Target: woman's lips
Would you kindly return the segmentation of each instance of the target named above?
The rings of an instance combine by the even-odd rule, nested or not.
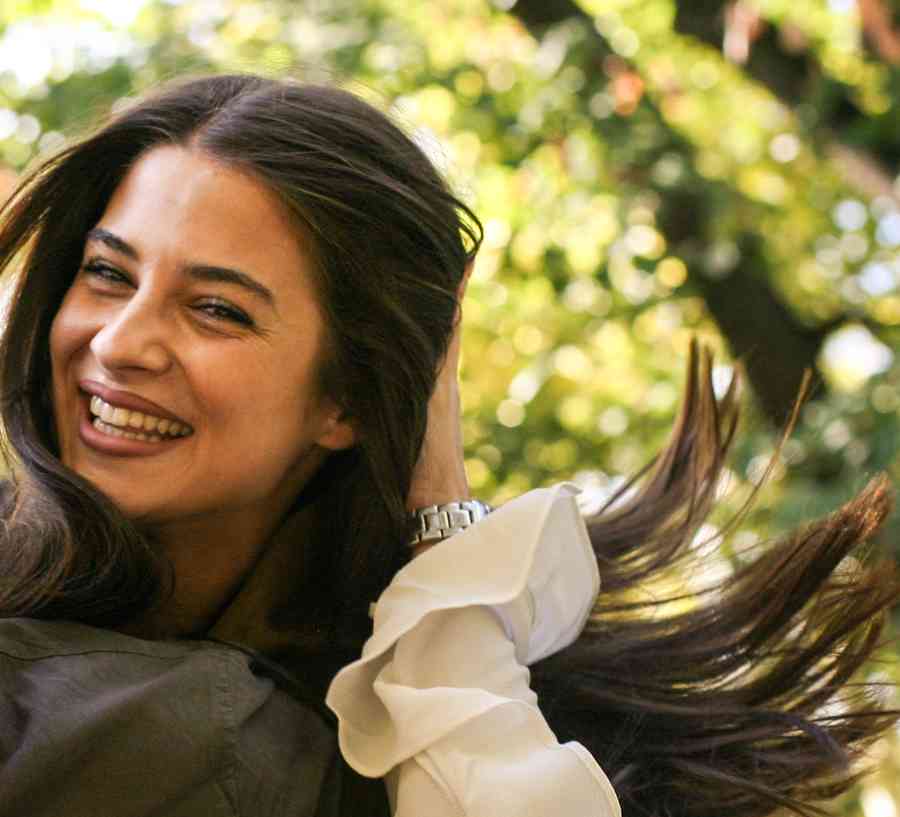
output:
[[[146,399],[125,391],[114,389],[94,380],[86,379],[79,381],[78,386],[81,391],[89,394],[98,396],[108,404],[144,413],[186,425],[190,425],[174,414],[155,403]]]

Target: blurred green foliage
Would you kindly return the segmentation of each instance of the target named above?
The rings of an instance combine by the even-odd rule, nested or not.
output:
[[[852,0],[762,0],[728,3],[657,0],[585,0],[575,3],[374,0],[6,0],[0,8],[0,161],[17,171],[158,81],[186,72],[248,70],[341,82],[386,109],[413,133],[483,220],[487,231],[465,305],[464,414],[468,474],[476,494],[497,502],[538,485],[575,477],[585,488],[585,504],[596,506],[625,475],[639,469],[665,441],[677,404],[689,340],[697,336],[717,351],[716,383],[727,384],[736,354],[753,359],[743,429],[729,474],[735,507],[764,469],[778,440],[780,420],[768,379],[784,375],[789,395],[804,361],[817,369],[816,389],[741,535],[742,547],[835,508],[880,469],[900,477],[900,364],[896,357],[900,327],[900,224],[898,66],[876,48]],[[884,768],[844,810],[872,817],[894,817],[897,767],[887,746],[876,749]],[[877,545],[900,552],[900,526],[894,520]]]

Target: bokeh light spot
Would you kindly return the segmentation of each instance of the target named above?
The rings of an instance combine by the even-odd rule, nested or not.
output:
[[[655,269],[655,274],[658,281],[669,289],[674,289],[684,284],[687,279],[688,273],[687,267],[681,259],[669,256],[663,259],[658,263]]]
[[[514,428],[519,426],[524,421],[525,415],[525,409],[521,402],[512,399],[508,399],[501,402],[497,409],[496,415],[499,423],[508,428]]]
[[[841,230],[848,231],[859,230],[865,225],[868,218],[868,211],[864,204],[857,200],[853,199],[845,199],[838,203],[832,211],[832,217],[835,223]]]

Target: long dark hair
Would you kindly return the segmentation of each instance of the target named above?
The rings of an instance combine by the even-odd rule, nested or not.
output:
[[[452,194],[417,145],[377,110],[341,89],[240,75],[195,79],[166,87],[115,116],[99,130],[33,170],[6,208],[0,231],[0,268],[21,267],[0,349],[3,423],[14,479],[6,495],[0,554],[0,615],[68,619],[114,627],[161,603],[174,581],[154,547],[102,494],[59,462],[52,425],[48,339],[50,324],[79,264],[85,233],[95,224],[115,188],[138,158],[157,145],[191,146],[254,175],[280,196],[314,246],[318,286],[329,337],[329,354],[319,371],[323,387],[358,424],[360,445],[332,457],[298,500],[314,509],[315,528],[304,546],[307,564],[293,605],[277,614],[308,625],[305,649],[314,657],[332,650],[348,661],[367,635],[365,611],[407,556],[405,499],[424,435],[428,399],[452,329],[457,287],[481,240],[478,219]],[[900,594],[900,585],[891,569],[837,571],[841,559],[875,530],[888,511],[888,486],[879,479],[843,510],[772,546],[715,589],[697,596],[689,612],[672,613],[664,603],[632,600],[638,584],[692,555],[689,544],[709,510],[737,417],[734,393],[715,399],[708,362],[693,350],[683,409],[671,439],[635,494],[588,521],[604,584],[594,615],[576,644],[532,668],[542,708],[561,739],[577,739],[590,749],[613,780],[626,815],[763,815],[782,805],[813,814],[811,802],[846,788],[853,779],[851,760],[894,719],[863,697],[833,706],[877,641],[883,612]]]

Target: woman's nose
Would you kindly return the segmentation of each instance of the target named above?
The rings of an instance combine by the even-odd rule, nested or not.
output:
[[[171,330],[162,313],[162,305],[152,298],[137,293],[117,311],[112,313],[90,340],[90,348],[99,363],[110,372],[131,369],[160,374],[167,370],[172,363]]]

